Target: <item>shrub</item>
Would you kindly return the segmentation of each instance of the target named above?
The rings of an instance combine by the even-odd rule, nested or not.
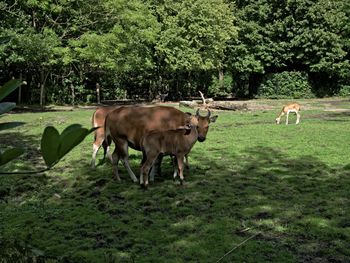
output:
[[[340,88],[340,89],[337,95],[342,97],[346,97],[350,96],[350,85],[342,85]]]
[[[219,81],[218,77],[214,76],[213,76],[211,84],[208,89],[208,96],[217,97],[226,97],[230,95],[231,95],[232,85],[232,77],[228,75],[225,75],[224,78],[222,86]]]
[[[269,74],[264,77],[263,80],[258,89],[258,97],[263,98],[272,98],[276,99],[285,98],[296,98],[294,99],[303,98],[311,98],[315,95],[312,93],[311,86],[309,82],[307,73],[294,71],[283,71],[285,72]]]

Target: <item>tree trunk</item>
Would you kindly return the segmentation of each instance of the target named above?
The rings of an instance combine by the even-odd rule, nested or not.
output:
[[[100,104],[100,84],[98,83],[96,83],[96,87],[97,99],[97,103]]]
[[[45,103],[45,86],[47,78],[49,74],[49,70],[45,75],[45,73],[43,69],[41,69],[40,74],[40,106],[43,107]]]
[[[20,104],[22,99],[22,74],[21,72],[19,76],[20,84],[18,90],[18,104]]]
[[[44,82],[44,72],[42,69],[40,72],[40,106],[43,107],[44,103],[44,87],[45,89]]]
[[[222,69],[220,69],[219,72],[219,83],[221,89],[224,85],[224,73]]]
[[[70,86],[72,94],[72,104],[74,107],[75,103],[75,92],[73,83],[71,83]]]
[[[35,19],[37,18],[35,18],[36,14],[35,11],[32,11],[32,27],[35,28],[36,28],[36,23]]]

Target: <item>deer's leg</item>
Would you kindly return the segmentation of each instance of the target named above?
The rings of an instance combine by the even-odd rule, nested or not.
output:
[[[286,118],[286,125],[288,125],[288,122],[289,114],[291,112],[287,111]]]
[[[300,115],[297,111],[296,113],[297,117],[296,124],[299,124],[300,120]]]
[[[278,117],[276,119],[276,123],[279,124],[280,124],[281,117],[283,117],[285,113],[282,111]]]

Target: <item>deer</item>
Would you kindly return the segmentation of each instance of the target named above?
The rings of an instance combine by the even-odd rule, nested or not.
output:
[[[141,186],[147,187],[149,183],[148,180],[148,176],[151,168],[157,158],[160,154],[165,155],[174,155],[177,162],[175,169],[179,171],[174,173],[174,180],[177,174],[179,174],[181,184],[183,184],[184,178],[183,173],[184,163],[184,159],[191,150],[196,141],[203,142],[206,138],[207,133],[209,128],[209,124],[215,122],[218,116],[214,116],[210,117],[211,113],[209,110],[207,116],[200,116],[198,109],[196,115],[190,117],[190,123],[177,129],[162,131],[152,131],[146,134],[142,139],[141,146],[143,154],[143,158],[141,163],[140,176],[140,182]]]
[[[286,125],[288,125],[288,121],[289,113],[292,112],[296,114],[297,116],[296,124],[299,124],[300,120],[300,115],[299,113],[300,109],[300,105],[297,103],[291,103],[286,105],[282,108],[282,109],[280,113],[276,119],[276,124],[280,124],[281,117],[285,115],[286,113]]]

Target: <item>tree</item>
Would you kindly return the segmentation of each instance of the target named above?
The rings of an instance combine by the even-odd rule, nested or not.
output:
[[[340,79],[349,73],[349,48],[347,43],[349,38],[349,31],[347,26],[349,22],[348,2],[343,0],[332,1],[318,0],[265,1],[261,0],[253,1],[237,1],[238,10],[237,15],[237,21],[240,29],[238,40],[231,41],[228,64],[232,66],[232,70],[237,79],[245,79],[249,87],[250,96],[254,94],[263,74],[284,71],[298,70],[313,74],[317,77],[324,74],[331,78]]]
[[[225,67],[224,62],[225,51],[228,41],[236,36],[237,30],[233,23],[234,19],[232,15],[232,7],[221,0],[209,1],[211,0],[191,0],[189,1],[171,1],[162,3],[155,6],[157,16],[162,26],[160,36],[155,48],[155,53],[158,65],[160,75],[165,75],[168,71],[172,74],[178,75],[184,72],[188,74],[186,78],[197,72],[209,72],[214,70],[219,71]]]

